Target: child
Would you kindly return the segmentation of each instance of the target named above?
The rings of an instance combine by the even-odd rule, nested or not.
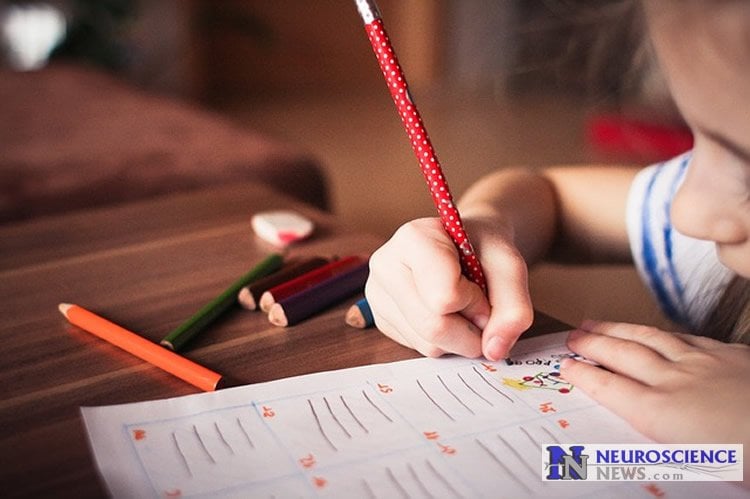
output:
[[[680,110],[695,135],[694,150],[669,162],[642,170],[609,167],[561,168],[542,171],[506,170],[481,179],[462,199],[460,207],[468,233],[480,257],[488,283],[489,297],[460,274],[457,252],[437,219],[418,219],[403,226],[371,258],[371,275],[365,290],[378,327],[389,337],[430,357],[450,353],[498,360],[506,356],[519,335],[531,325],[533,311],[527,287],[527,265],[544,258],[573,256],[579,261],[633,261],[666,312],[697,335],[667,332],[646,326],[587,321],[568,336],[569,348],[603,365],[607,370],[570,359],[562,364],[562,375],[652,439],[666,443],[741,443],[750,450],[750,392],[745,384],[750,377],[750,307],[748,300],[750,265],[750,2],[743,0],[643,0],[643,13],[655,53]]]

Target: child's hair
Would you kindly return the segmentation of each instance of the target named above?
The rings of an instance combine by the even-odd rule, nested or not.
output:
[[[697,332],[699,334],[727,342],[750,344],[750,280],[737,275],[730,282],[713,311],[709,313]]]
[[[617,103],[639,98],[653,83],[652,76],[657,76],[656,81],[661,82],[659,72],[655,68],[650,46],[647,39],[641,6],[639,0],[545,0],[541,2],[521,2],[521,27],[518,32],[519,44],[518,67],[514,76],[522,89],[547,84],[559,89],[576,91],[597,102]]]

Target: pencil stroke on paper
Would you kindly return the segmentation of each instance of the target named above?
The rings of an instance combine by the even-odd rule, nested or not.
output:
[[[401,483],[397,479],[393,472],[393,471],[390,467],[386,467],[386,473],[388,477],[391,482],[405,499],[407,499],[410,497],[408,493]]]
[[[490,381],[485,376],[475,365],[473,368],[473,370],[488,386],[512,403],[516,403],[513,399]]]
[[[176,449],[181,461],[185,468],[189,476],[192,477],[193,475],[186,457],[177,439],[176,433],[173,430],[171,433],[172,439]]]
[[[494,452],[485,444],[478,439],[475,439],[475,443],[502,469],[504,473],[508,476],[516,483],[524,489],[525,489],[527,493],[530,493],[531,491],[530,487],[520,480]]]
[[[417,473],[415,469],[411,463],[407,463],[407,466],[409,473],[414,481],[417,485],[422,494],[428,497],[433,497]]]
[[[354,420],[366,434],[370,434],[368,429],[357,416],[347,402],[343,395],[340,395],[339,397],[342,404],[346,409]]]
[[[209,460],[212,464],[216,464],[216,460],[207,447],[205,443],[203,438],[197,428],[195,424],[192,425],[193,432],[199,443],[201,448]]]
[[[543,426],[539,428],[549,436],[552,440],[553,441],[558,444],[561,444],[560,440],[547,428]]]
[[[377,497],[374,493],[372,488],[369,483],[365,478],[362,478],[361,482],[364,489],[366,493],[368,498],[374,499]]]
[[[338,449],[331,440],[325,431],[322,425],[321,421],[313,404],[312,400],[307,399],[308,404],[314,418],[317,427],[321,435],[331,448],[332,450],[337,451]]]
[[[347,438],[351,439],[352,437],[351,433],[349,432],[336,415],[333,410],[330,403],[326,397],[323,397],[323,400],[330,415],[333,420],[335,421]]]
[[[532,468],[531,466],[523,457],[514,446],[511,445],[502,435],[498,434],[497,437],[503,444],[530,473],[532,477],[536,478],[538,471]]]
[[[222,443],[228,450],[233,456],[236,453],[231,445],[226,439],[219,426],[217,421],[214,421],[214,427],[219,439]]]
[[[236,422],[241,432],[244,436],[249,446],[254,449],[255,447],[254,443],[253,442],[239,417],[236,417]]]
[[[447,489],[454,495],[459,498],[463,497],[451,484],[435,467],[429,459],[425,459],[425,465],[431,473],[434,478],[436,479]]]
[[[475,415],[475,412],[448,386],[440,375],[437,375],[437,378],[441,384],[449,394],[465,408],[470,414]]]
[[[494,407],[494,404],[489,400],[483,396],[472,386],[471,386],[461,374],[460,372],[456,374],[461,381],[472,393],[483,401],[491,407]]]
[[[454,422],[456,421],[454,417],[449,413],[439,404],[436,401],[427,391],[422,384],[419,379],[416,379],[416,383],[419,387],[422,392],[434,406],[440,410],[444,415]]]
[[[374,402],[363,388],[362,393],[362,394],[369,404],[379,412],[388,422],[392,423],[394,422],[392,418],[390,417],[376,404]]]

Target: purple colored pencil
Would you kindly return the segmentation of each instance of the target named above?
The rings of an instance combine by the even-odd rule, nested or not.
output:
[[[273,305],[269,311],[269,320],[272,324],[284,327],[294,325],[319,312],[357,293],[362,292],[369,273],[369,262],[363,262],[310,288],[283,299]]]

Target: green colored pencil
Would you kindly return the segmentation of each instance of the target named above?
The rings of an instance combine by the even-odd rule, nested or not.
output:
[[[203,307],[195,314],[174,330],[161,341],[161,345],[175,351],[179,350],[194,336],[219,317],[236,302],[239,290],[256,280],[268,275],[278,270],[283,265],[283,257],[279,254],[274,253],[265,258],[249,271],[241,277],[222,293]]]

